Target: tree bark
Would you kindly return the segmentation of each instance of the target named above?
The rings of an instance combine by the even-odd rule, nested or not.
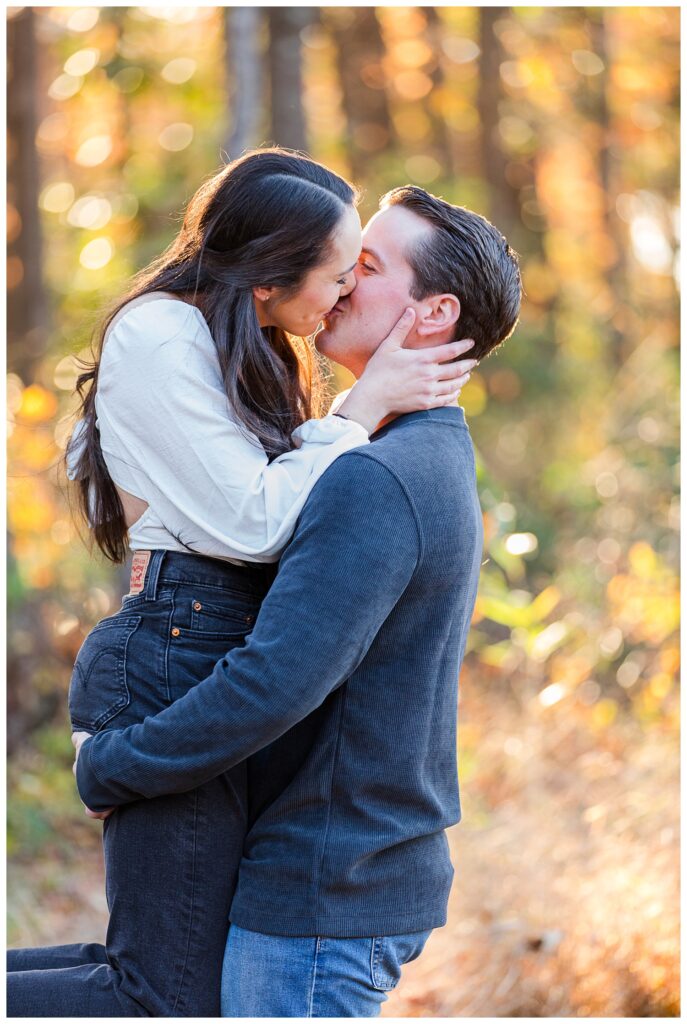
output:
[[[230,113],[231,126],[228,130],[225,146],[227,160],[235,159],[245,150],[257,144],[262,113],[264,92],[264,71],[260,40],[262,14],[258,7],[225,7],[224,14],[227,76],[232,94]]]
[[[316,8],[290,7],[269,7],[268,12],[271,109],[270,135],[273,143],[306,152],[308,145],[305,111],[303,101],[302,56],[301,31],[315,20],[317,13]]]
[[[44,353],[48,334],[48,305],[42,278],[42,240],[38,204],[40,179],[35,140],[38,119],[36,104],[37,52],[34,30],[34,14],[32,8],[26,7],[9,19],[7,29],[8,63],[7,125],[8,129],[8,194],[10,238],[8,245],[8,362],[25,383],[32,380],[36,365]]]
[[[447,177],[453,175],[455,168],[451,139],[445,119],[437,110],[433,100],[434,92],[443,88],[445,79],[442,64],[442,51],[440,46],[442,27],[440,17],[435,6],[424,7],[427,29],[427,40],[434,53],[434,67],[428,72],[433,84],[432,90],[425,101],[425,108],[432,127],[432,153],[440,164],[442,176]]]
[[[371,156],[377,155],[395,143],[387,95],[384,68],[385,47],[374,7],[357,7],[349,9],[327,8],[328,21],[337,50],[337,60],[345,114],[348,126],[348,143],[352,173],[355,178],[364,174]]]
[[[495,30],[495,24],[508,14],[509,8],[501,7],[479,7],[480,43],[478,109],[482,131],[481,144],[483,174],[489,190],[489,216],[505,235],[520,226],[520,212],[517,194],[508,182],[506,174],[507,160],[500,143],[498,131],[499,115],[499,103],[502,98],[500,67],[505,55]]]
[[[591,22],[591,38],[593,52],[597,54],[604,64],[604,69],[590,81],[586,81],[590,109],[588,113],[599,125],[598,170],[600,185],[604,194],[603,226],[615,249],[615,259],[607,272],[608,285],[619,305],[624,306],[627,302],[627,269],[624,257],[625,242],[620,230],[615,209],[616,190],[614,186],[614,166],[610,145],[612,133],[611,117],[608,103],[609,63],[605,12],[600,8]],[[625,358],[623,349],[626,344],[629,352],[634,346],[633,340],[628,337],[630,331],[629,322],[622,333],[612,322],[607,325],[611,335],[610,349],[613,363],[616,368],[621,366]]]

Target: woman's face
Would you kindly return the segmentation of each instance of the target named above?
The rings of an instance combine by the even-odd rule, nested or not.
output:
[[[282,298],[285,290],[275,287],[257,287],[253,289],[254,298],[260,326],[277,326],[291,334],[304,337],[314,333],[318,325],[336,304],[340,297],[348,295],[355,287],[356,281],[354,271],[360,254],[362,237],[360,219],[356,209],[348,204],[334,232],[330,249],[330,258],[307,273],[299,290],[288,298]]]

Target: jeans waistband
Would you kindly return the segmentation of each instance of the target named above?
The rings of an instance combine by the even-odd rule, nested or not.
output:
[[[160,582],[171,582],[205,584],[224,588],[251,596],[263,597],[269,588],[277,573],[277,563],[263,564],[239,565],[206,556],[174,551],[157,549],[150,551],[134,551],[131,592],[155,601]]]

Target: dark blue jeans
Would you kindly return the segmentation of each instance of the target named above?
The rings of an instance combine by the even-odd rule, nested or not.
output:
[[[229,914],[246,829],[247,803],[245,762],[194,791],[125,805],[105,820],[103,832],[107,897],[110,916],[105,946],[88,944],[9,951],[8,1015],[12,1017],[127,1017],[132,1016],[207,1017],[220,1016],[220,985]],[[119,612],[101,621],[87,637],[77,657],[68,701],[73,728],[91,732],[125,727],[159,711],[207,676],[228,650],[243,643],[276,572],[276,566],[241,567],[206,557],[154,550],[148,564],[142,592],[124,598]]]

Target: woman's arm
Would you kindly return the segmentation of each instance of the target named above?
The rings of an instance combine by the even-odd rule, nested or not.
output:
[[[286,545],[313,485],[340,455],[369,442],[368,431],[405,400],[413,406],[409,393],[415,388],[430,403],[433,386],[429,352],[404,350],[401,345],[413,321],[399,322],[382,345],[385,358],[366,372],[341,405],[348,418],[336,415],[309,420],[292,433],[294,448],[270,462],[262,446],[234,418],[223,387],[215,346],[204,318],[194,306],[173,300],[156,300],[131,309],[113,328],[102,356],[96,401],[102,448],[114,482],[147,503],[166,530],[193,551],[217,557],[277,560]],[[462,342],[443,346],[446,359],[454,357]],[[413,372],[411,361],[422,360],[422,374]],[[449,369],[455,376],[457,363]]]
[[[160,301],[135,308],[115,326],[103,354],[96,403],[103,452],[115,482],[148,503],[167,530],[195,551],[221,557],[275,559],[286,545],[313,484],[340,454],[368,443],[368,433],[358,422],[334,416],[308,421],[293,433],[294,448],[270,462],[262,446],[234,420],[223,388],[214,345],[201,314],[191,306],[173,301]]]

